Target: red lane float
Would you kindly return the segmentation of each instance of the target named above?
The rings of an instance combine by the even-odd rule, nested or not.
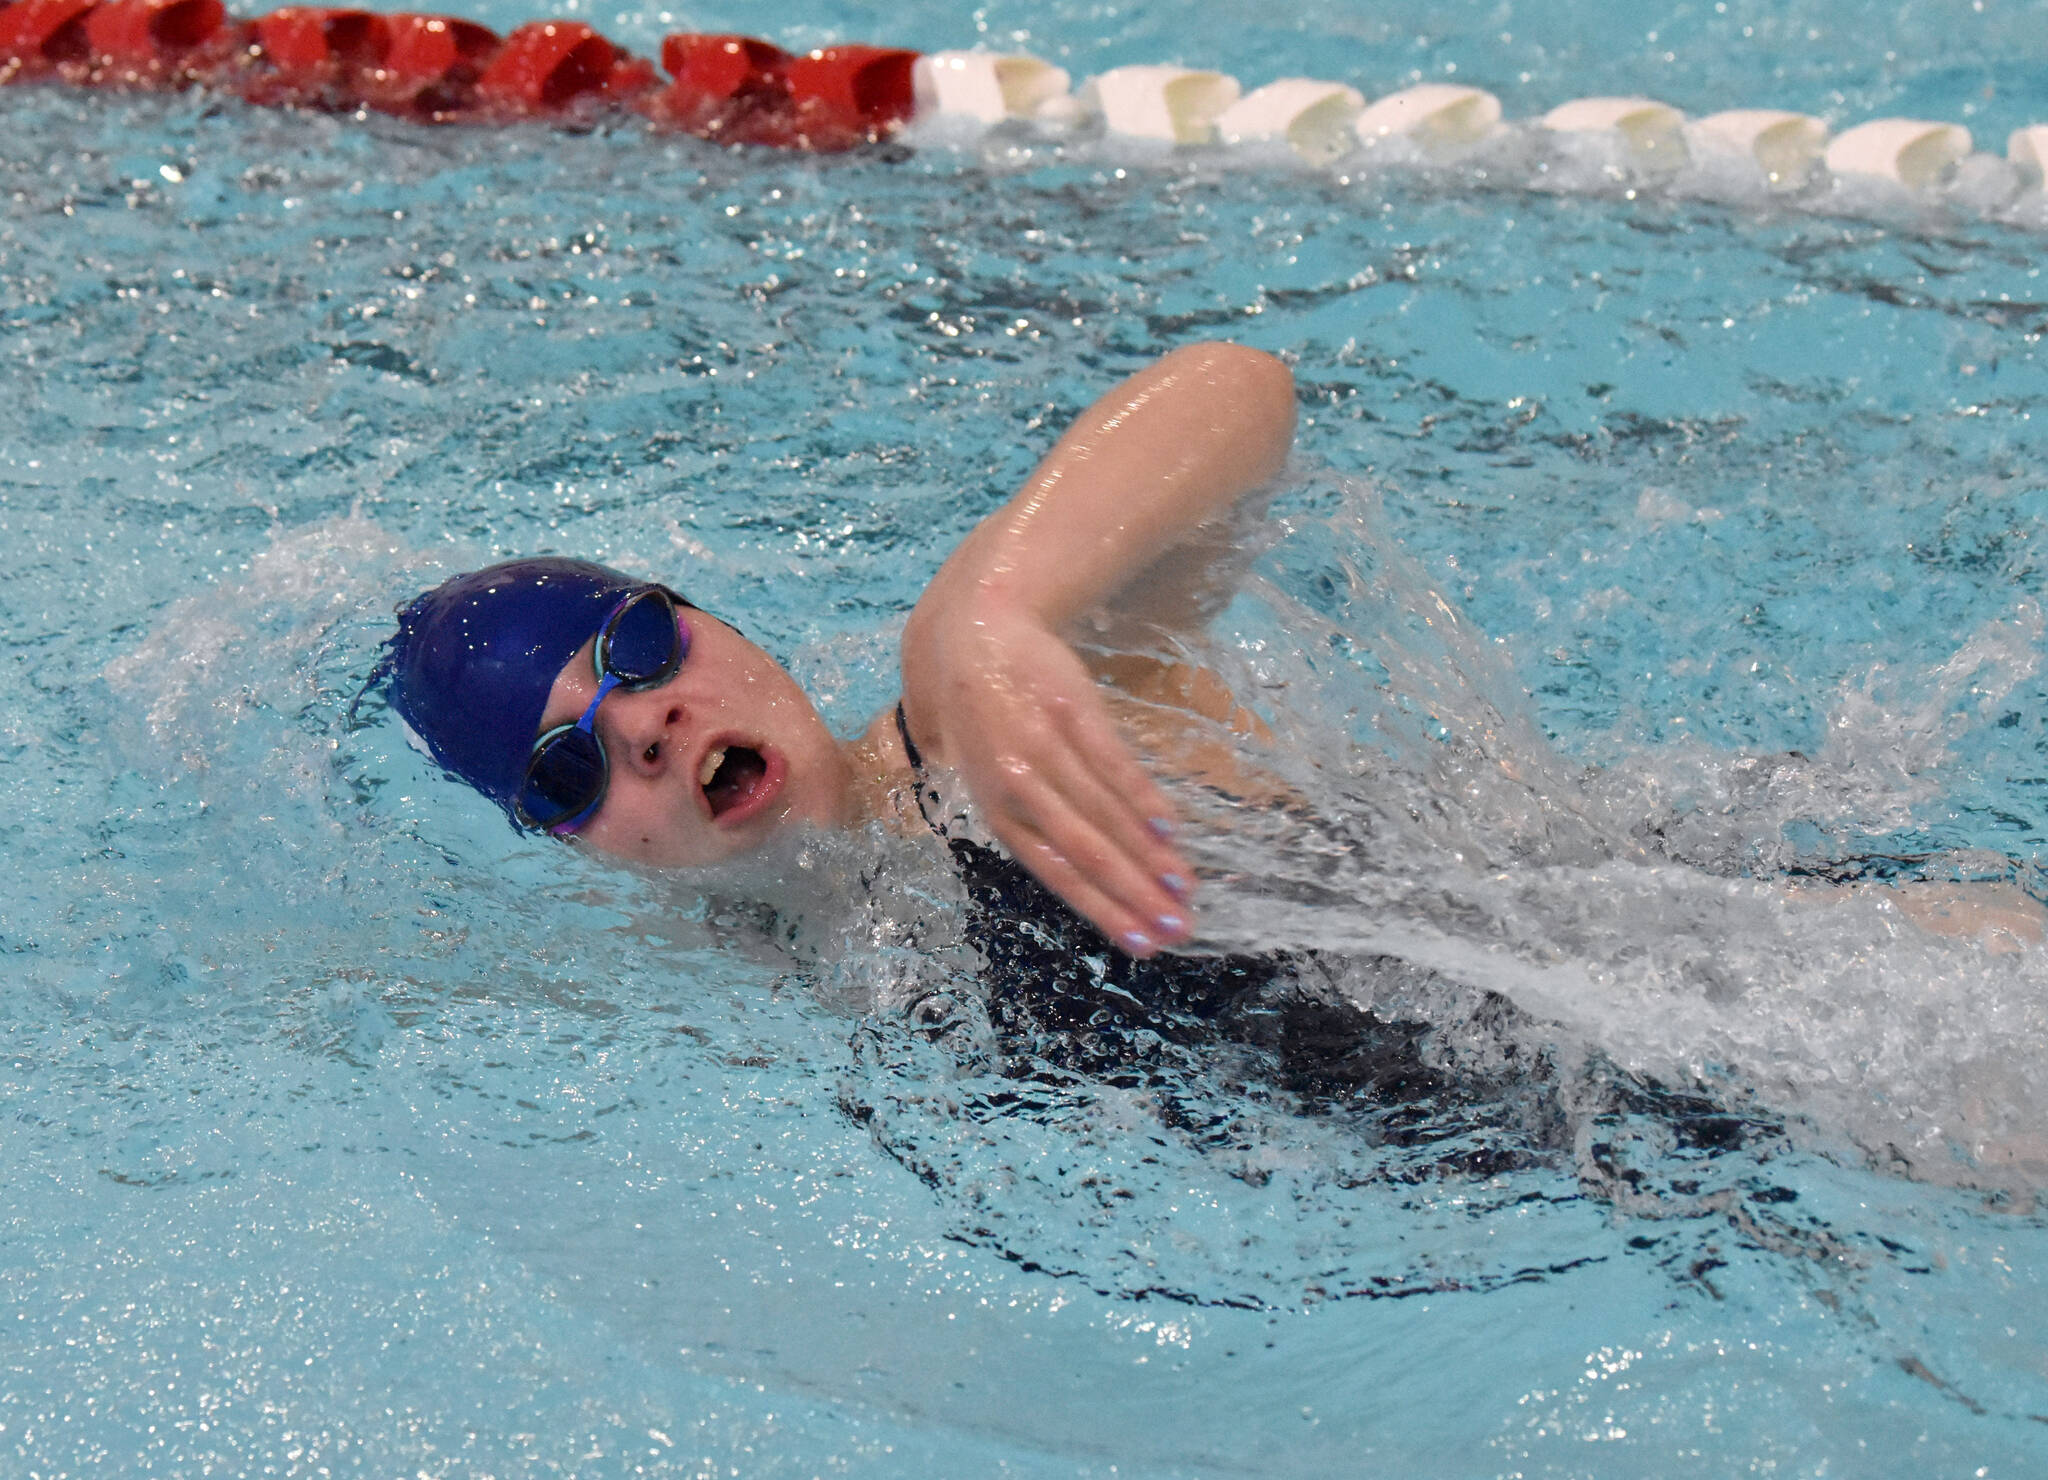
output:
[[[364,10],[288,7],[262,16],[255,23],[256,40],[269,64],[284,73],[309,73],[322,68],[374,67],[382,62],[390,47],[389,24],[384,16]]]
[[[829,48],[797,57],[754,37],[682,33],[664,39],[662,60],[674,81],[647,101],[643,109],[656,123],[715,140],[821,151],[841,150],[872,141],[893,130],[910,116],[913,106],[911,75],[917,52],[861,46]]]
[[[780,96],[787,93],[786,69],[794,59],[789,52],[759,39],[735,35],[675,34],[663,39],[661,56],[662,64],[675,80],[667,91],[721,101],[751,94],[772,93]]]
[[[524,117],[593,112],[607,102],[629,101],[652,88],[657,81],[651,64],[616,47],[585,23],[567,21],[547,21],[524,24],[509,34],[476,83],[478,105],[497,116]]]
[[[89,11],[84,24],[94,84],[121,87],[175,87],[222,75],[246,46],[247,28],[240,23],[231,24],[220,0],[104,0]]]
[[[768,42],[737,35],[679,34],[664,38],[661,62],[674,81],[642,101],[642,110],[657,125],[722,142],[791,145],[794,141],[792,105],[786,70],[793,56]]]
[[[427,122],[545,118],[591,119],[607,109],[630,108],[662,126],[720,141],[820,151],[846,149],[885,136],[913,114],[912,51],[868,46],[833,47],[795,56],[757,37],[685,34],[665,38],[661,59],[672,80],[662,86],[651,63],[625,52],[585,23],[561,20],[523,24],[502,40],[486,27],[454,17],[292,5],[246,22],[229,16],[216,0],[0,0],[0,83],[40,78],[128,87],[175,87],[203,81],[238,93],[250,103],[347,111],[368,107]]]
[[[267,106],[293,106],[344,111],[363,105],[370,75],[383,65],[391,44],[391,29],[385,16],[361,10],[290,7],[257,18],[253,28],[253,57],[235,86],[247,101]]]
[[[445,122],[471,115],[478,105],[478,84],[502,43],[487,27],[456,18],[406,12],[387,15],[360,10],[290,7],[259,18],[253,25],[251,61],[236,85],[246,100],[265,105],[288,105],[345,111],[365,106],[426,122]]]
[[[444,81],[459,70],[474,69],[479,74],[502,44],[498,35],[485,26],[459,18],[400,12],[387,17],[392,39],[384,64],[396,77],[423,85]]]
[[[391,42],[380,66],[366,78],[366,101],[377,109],[426,122],[448,122],[462,117],[474,109],[476,84],[502,44],[495,31],[459,18],[401,12],[387,17]]]
[[[817,50],[791,61],[788,70],[789,85],[800,109],[808,107],[820,115],[864,129],[872,134],[895,129],[910,118],[914,107],[912,69],[919,54],[909,50],[851,45]]]
[[[75,82],[88,80],[90,47],[84,26],[94,0],[17,0],[0,11],[0,82],[60,75]]]

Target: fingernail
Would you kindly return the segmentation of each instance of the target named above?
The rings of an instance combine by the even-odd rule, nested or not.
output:
[[[1172,837],[1174,832],[1174,826],[1170,819],[1163,817],[1155,817],[1148,820],[1148,826],[1154,836],[1162,840]]]
[[[1160,883],[1168,892],[1181,899],[1187,898],[1191,891],[1191,883],[1187,878],[1176,873],[1165,873],[1160,876]]]
[[[1121,934],[1118,938],[1119,943],[1127,953],[1136,956],[1150,953],[1153,948],[1153,942],[1145,933],[1135,930],[1130,930]]]
[[[1163,937],[1173,938],[1185,934],[1187,927],[1185,920],[1180,916],[1172,914],[1163,914],[1155,918],[1155,925]]]

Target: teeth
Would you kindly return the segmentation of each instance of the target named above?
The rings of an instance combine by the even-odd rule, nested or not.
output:
[[[700,765],[698,776],[700,787],[708,787],[725,758],[726,750],[722,747],[718,747],[707,753]]]

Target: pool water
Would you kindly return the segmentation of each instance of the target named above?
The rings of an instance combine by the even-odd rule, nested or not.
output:
[[[173,99],[0,91],[0,754],[7,817],[0,1308],[0,1473],[367,1475],[2029,1475],[2048,1458],[2044,1179],[2048,973],[2038,958],[1926,938],[1876,902],[1788,903],[1779,876],[1898,856],[1910,875],[2043,886],[2044,754],[2041,236],[1946,206],[1876,211],[1569,189],[1533,175],[1311,173],[1003,139],[965,150],[920,143],[828,160],[732,154],[638,130],[444,132]],[[1304,418],[1278,539],[1204,651],[1290,740],[1278,764],[1320,807],[1312,827],[1224,814],[1203,856],[1214,944],[1319,946],[1302,991],[1187,1035],[1003,1036],[958,928],[959,890],[914,843],[811,839],[727,888],[622,872],[520,837],[416,755],[375,701],[350,712],[396,603],[438,575],[518,552],[571,552],[668,577],[787,660],[844,730],[893,698],[894,637],[926,577],[1098,390],[1167,345],[1227,335],[1294,358]],[[1518,117],[1582,92],[1956,119],[1989,144],[2048,113],[2039,6],[1663,6],[1618,38],[1600,13],[1322,4],[1294,7],[804,5],[774,40],[1026,45],[1076,71],[1160,59],[1391,85],[1449,74],[1495,88]],[[582,13],[639,50],[679,26],[762,28],[733,8]],[[1286,1044],[1338,1032],[1305,1072]]]

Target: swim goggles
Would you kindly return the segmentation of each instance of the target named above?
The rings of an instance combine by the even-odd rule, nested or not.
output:
[[[662,587],[646,587],[627,595],[610,611],[593,644],[593,660],[599,682],[596,693],[576,723],[554,726],[536,739],[513,808],[515,820],[524,827],[557,835],[571,833],[588,821],[605,799],[610,771],[605,751],[593,729],[598,708],[615,689],[638,691],[661,686],[676,674],[687,655],[691,638],[677,608],[688,603]]]

